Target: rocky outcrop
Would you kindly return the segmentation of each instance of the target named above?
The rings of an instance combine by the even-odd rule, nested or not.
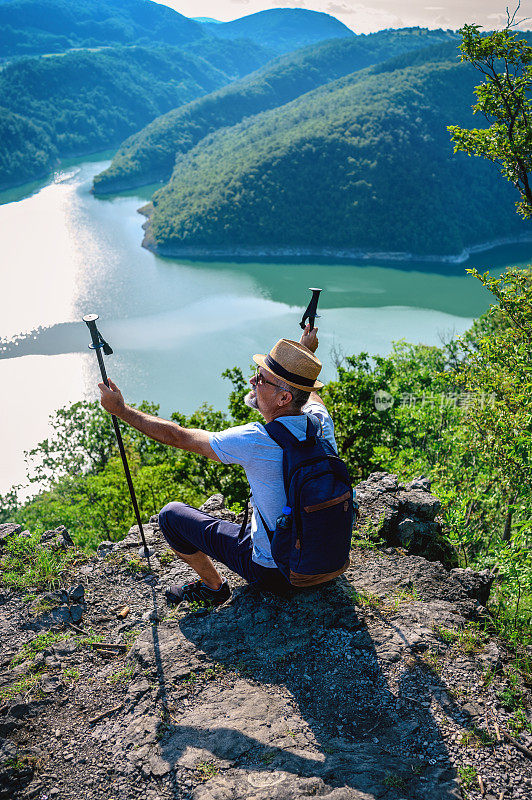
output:
[[[382,537],[389,546],[403,548],[408,554],[421,556],[432,561],[440,561],[447,566],[457,566],[457,559],[453,549],[442,533],[442,520],[438,515],[441,508],[441,502],[430,493],[430,481],[425,477],[420,477],[407,484],[399,483],[396,475],[380,472],[370,474],[367,479],[356,486],[356,497],[360,507],[356,528],[361,533],[370,531],[374,538]]]
[[[481,800],[481,789],[475,774],[482,776],[483,798],[528,798],[532,789],[532,765],[522,750],[497,740],[496,731],[511,728],[512,713],[502,702],[514,658],[496,638],[485,633],[487,576],[444,566],[392,544],[402,521],[411,519],[414,527],[436,522],[438,507],[425,481],[402,487],[389,475],[372,476],[358,488],[362,518],[379,520],[384,510],[390,536],[383,549],[355,546],[348,572],[330,584],[282,598],[258,593],[221,566],[234,588],[231,600],[215,609],[164,606],[164,587],[191,578],[191,570],[168,552],[154,516],[143,528],[154,553],[148,562],[138,557],[139,537],[135,526],[121,542],[101,544],[98,555],[73,565],[63,577],[63,587],[47,593],[7,592],[0,610],[0,798],[92,798],[199,800],[294,800],[313,795],[328,800],[449,800],[467,791],[470,800]],[[204,504],[211,514],[236,520],[217,495]],[[43,541],[52,553],[58,536],[67,541],[60,528]],[[79,621],[51,611],[81,609]],[[532,738],[523,730],[519,737],[520,746],[531,747]],[[528,704],[527,687],[518,687]]]

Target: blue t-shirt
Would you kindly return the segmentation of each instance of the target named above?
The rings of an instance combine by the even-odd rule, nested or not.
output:
[[[209,434],[210,445],[223,464],[239,464],[244,468],[252,493],[251,503],[253,507],[251,530],[253,545],[252,559],[261,566],[269,568],[277,568],[271,554],[270,543],[259,514],[254,511],[259,509],[269,529],[273,531],[277,519],[286,503],[282,465],[283,450],[267,435],[263,424],[255,422]],[[300,415],[278,417],[277,421],[283,423],[300,441],[306,437],[307,414],[312,414],[322,425],[322,434],[337,451],[333,422],[325,407],[319,402],[309,402],[302,409],[304,413]]]

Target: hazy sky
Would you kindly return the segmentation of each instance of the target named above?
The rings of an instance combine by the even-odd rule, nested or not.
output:
[[[265,0],[157,0],[189,17],[205,16],[225,21],[238,18],[267,8],[302,8],[329,13],[358,33],[366,33],[386,28],[414,26],[457,29],[467,22],[476,22],[488,29],[500,28],[506,20],[505,0],[427,0],[372,0],[368,2],[353,0],[280,0],[269,2]],[[532,16],[532,0],[522,0],[520,18]],[[521,27],[532,28],[530,20]],[[512,2],[511,9],[515,8],[517,4]]]

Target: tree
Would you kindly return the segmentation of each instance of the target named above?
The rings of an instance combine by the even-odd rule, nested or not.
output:
[[[498,318],[495,335],[488,327],[472,347],[464,336],[463,343],[467,357],[457,372],[456,380],[466,391],[474,393],[477,401],[468,411],[469,429],[473,448],[489,466],[491,474],[497,477],[510,499],[508,510],[510,518],[517,500],[532,502],[532,374],[530,353],[532,348],[532,268],[524,269],[510,268],[499,278],[490,277],[488,272],[481,275],[474,269],[466,271],[478,279],[500,302],[490,312]],[[504,538],[509,539],[511,532],[507,529]]]
[[[477,101],[473,108],[473,113],[481,112],[490,124],[488,128],[468,130],[455,126],[447,126],[456,150],[486,158],[498,165],[503,176],[517,188],[522,200],[516,204],[518,213],[525,219],[532,217],[532,190],[530,174],[532,169],[532,106],[529,98],[532,87],[532,47],[525,38],[520,38],[513,30],[518,6],[512,17],[509,16],[505,29],[488,34],[480,34],[480,25],[470,24],[460,29],[462,40],[460,47],[461,61],[470,63],[486,78],[475,90]]]

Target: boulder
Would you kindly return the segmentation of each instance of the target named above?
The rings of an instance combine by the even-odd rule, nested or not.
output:
[[[451,570],[451,575],[458,581],[469,597],[476,600],[484,606],[486,606],[490,595],[491,588],[495,578],[495,574],[491,573],[488,569],[476,572],[469,568],[456,568]]]
[[[451,545],[447,542],[442,534],[441,521],[438,515],[441,509],[441,502],[430,493],[430,481],[424,476],[417,477],[409,484],[400,484],[395,475],[383,472],[375,472],[356,486],[356,497],[359,507],[356,530],[363,531],[371,527],[377,536],[384,539],[386,547],[401,547],[410,555],[419,555],[431,561],[440,561],[447,567],[457,566],[457,558]]]
[[[199,510],[218,518],[232,522],[236,522],[237,515],[225,507],[223,495],[221,493],[210,496],[200,508]]]
[[[45,544],[52,549],[57,550],[61,549],[66,550],[70,547],[74,546],[74,543],[68,531],[64,525],[60,525],[56,529],[45,531],[41,536],[41,542]]]

